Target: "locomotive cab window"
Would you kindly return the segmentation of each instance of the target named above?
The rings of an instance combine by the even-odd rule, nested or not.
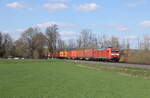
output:
[[[119,52],[119,50],[112,50],[112,52]]]

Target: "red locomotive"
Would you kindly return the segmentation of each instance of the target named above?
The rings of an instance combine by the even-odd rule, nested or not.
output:
[[[120,50],[117,48],[109,48],[105,49],[87,49],[77,50],[63,51],[51,53],[45,53],[45,55],[43,56],[48,57],[62,58],[73,59],[78,59],[93,60],[98,60],[109,61],[113,61],[118,62],[120,58]]]

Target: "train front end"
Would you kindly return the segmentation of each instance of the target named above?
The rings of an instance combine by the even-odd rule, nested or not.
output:
[[[116,48],[110,48],[109,51],[109,56],[110,60],[115,62],[119,62],[120,56],[120,49]]]

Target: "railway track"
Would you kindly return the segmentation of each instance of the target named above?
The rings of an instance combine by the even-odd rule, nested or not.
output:
[[[93,61],[77,60],[67,60],[65,61],[71,62],[75,62],[89,64],[103,64],[107,66],[111,66],[122,67],[137,68],[144,69],[150,69],[150,65],[136,64],[123,63],[119,63],[107,62]]]

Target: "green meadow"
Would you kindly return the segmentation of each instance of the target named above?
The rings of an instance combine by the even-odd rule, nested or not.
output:
[[[148,70],[144,70],[140,69],[111,67],[103,65],[95,65],[75,63],[70,62],[66,62],[62,60],[1,60],[0,63],[0,98],[150,98],[150,71]]]

